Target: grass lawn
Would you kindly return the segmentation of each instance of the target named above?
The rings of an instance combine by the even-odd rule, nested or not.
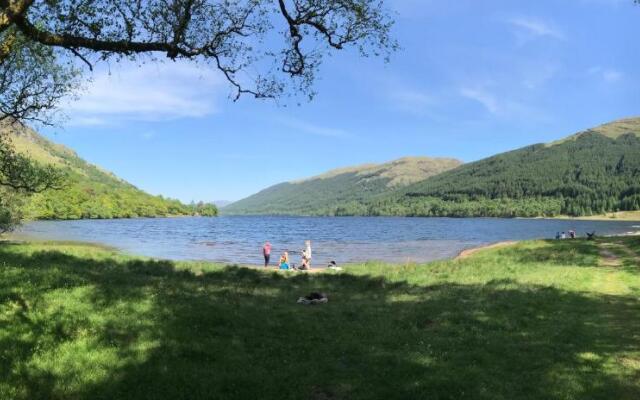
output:
[[[640,221],[640,211],[620,211],[618,212],[612,212],[604,214],[591,216],[579,217],[564,216],[560,218],[588,220],[607,220],[630,221]]]
[[[345,271],[309,275],[257,270],[200,263],[171,263],[127,257],[107,249],[75,244],[0,244],[0,399],[432,399],[640,399],[640,238],[610,238],[596,241],[531,241],[504,248],[483,250],[466,259],[417,265],[364,264],[346,267]],[[297,305],[296,298],[315,290],[329,294],[329,304],[315,306]]]

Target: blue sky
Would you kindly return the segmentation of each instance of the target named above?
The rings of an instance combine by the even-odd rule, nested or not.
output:
[[[533,143],[547,142],[620,117],[640,116],[640,8],[630,0],[545,0],[541,1],[485,0],[438,1],[434,0],[392,0],[387,3],[397,13],[395,35],[402,47],[387,64],[378,59],[360,59],[354,51],[340,52],[326,59],[315,86],[318,94],[312,102],[285,101],[278,103],[245,98],[235,103],[228,99],[230,89],[217,73],[186,64],[111,65],[109,72],[103,67],[93,72],[93,80],[77,101],[65,108],[69,119],[60,127],[44,130],[49,137],[76,150],[82,157],[111,171],[148,192],[191,201],[236,200],[276,183],[317,174],[332,168],[370,162],[382,162],[409,155],[454,157],[467,162]]]

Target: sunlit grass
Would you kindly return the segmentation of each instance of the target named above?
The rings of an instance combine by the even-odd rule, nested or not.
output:
[[[366,399],[374,398],[561,399],[640,399],[640,276],[636,256],[640,256],[639,238],[591,241],[531,241],[504,248],[481,251],[467,259],[426,264],[389,265],[378,262],[346,266],[345,271],[309,275],[249,269],[202,263],[175,263],[128,257],[109,249],[69,243],[0,244],[0,399]],[[606,268],[600,265],[599,246],[604,241],[619,245],[620,267]],[[311,291],[325,291],[331,300],[324,306],[301,306],[295,300]]]

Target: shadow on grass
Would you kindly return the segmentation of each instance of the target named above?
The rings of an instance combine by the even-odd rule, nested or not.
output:
[[[594,297],[547,287],[523,286],[509,280],[493,281],[486,285],[443,284],[435,286],[416,286],[379,277],[323,274],[290,276],[232,267],[199,274],[178,270],[170,262],[94,260],[53,252],[18,254],[0,246],[0,258],[3,268],[0,283],[0,355],[0,397],[20,399],[326,399],[412,398],[527,399],[579,398],[584,399],[640,399],[639,370],[623,366],[638,363],[640,303],[636,297],[614,296]],[[329,293],[330,303],[314,307],[296,305],[296,298],[315,289]]]
[[[638,274],[640,271],[640,237],[611,237],[613,238],[600,239],[601,247],[606,249],[618,258],[620,265],[617,269],[625,270],[625,272]]]
[[[567,239],[565,240],[549,240],[543,241],[544,245],[533,248],[525,248],[507,249],[516,262],[523,263],[537,263],[564,266],[597,267],[599,263],[599,251],[594,241],[589,241],[585,239]]]

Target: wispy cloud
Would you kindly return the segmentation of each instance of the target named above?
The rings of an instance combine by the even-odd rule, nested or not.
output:
[[[102,70],[95,75],[85,91],[78,100],[69,104],[66,109],[70,115],[70,123],[76,125],[98,125],[119,120],[135,120],[158,121],[187,117],[202,117],[216,112],[215,100],[222,85],[221,79],[212,71],[199,68],[192,64],[167,62],[162,64],[126,65],[112,72]]]
[[[417,90],[405,89],[396,89],[389,91],[389,98],[395,107],[401,110],[409,112],[413,114],[422,114],[426,112],[429,107],[434,105],[436,102],[433,96]]]
[[[277,122],[285,126],[291,130],[314,135],[321,136],[330,137],[334,137],[347,136],[348,134],[345,130],[339,129],[323,126],[318,125],[294,118],[278,118]]]
[[[141,134],[141,136],[143,139],[148,140],[152,139],[155,135],[155,133],[151,131],[146,131]]]
[[[537,89],[543,86],[555,77],[561,68],[556,64],[551,62],[549,63],[533,64],[523,72],[524,77],[521,84],[528,89]]]
[[[497,114],[501,112],[501,108],[495,96],[489,92],[485,90],[480,88],[475,88],[465,87],[460,89],[460,95],[468,99],[473,100],[479,103],[488,111],[493,114]]]
[[[550,23],[537,18],[527,17],[516,17],[508,20],[508,23],[516,28],[521,41],[523,41],[536,37],[548,37],[561,40],[565,39],[564,33]]]
[[[623,77],[622,72],[612,68],[607,68],[599,66],[595,66],[590,68],[587,72],[588,75],[597,77],[607,83],[615,83],[620,81]]]
[[[511,90],[505,90],[505,88],[494,87],[490,85],[485,84],[476,86],[470,85],[459,88],[459,95],[475,102],[482,106],[489,114],[500,119],[523,119],[536,120],[540,121],[548,118],[544,111],[527,102],[527,98],[521,98],[515,97]]]

